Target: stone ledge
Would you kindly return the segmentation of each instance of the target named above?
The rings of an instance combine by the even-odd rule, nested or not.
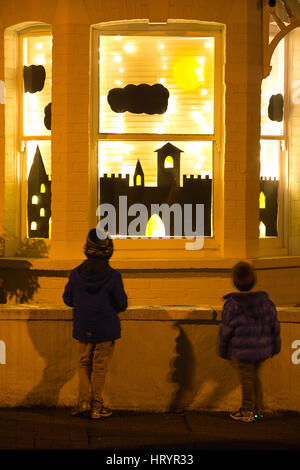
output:
[[[119,314],[121,321],[166,321],[188,323],[209,323],[214,324],[221,321],[222,306],[208,306],[190,305],[178,306],[162,305],[160,306],[145,306],[129,307],[126,311]],[[0,321],[22,320],[33,321],[72,321],[72,308],[62,305],[46,305],[20,304],[18,305],[0,305]],[[292,307],[277,307],[278,317],[281,323],[300,323],[300,308]]]
[[[161,259],[123,259],[113,258],[111,261],[111,266],[123,272],[138,271],[179,271],[212,272],[221,273],[219,272],[231,273],[232,266],[241,259],[234,258],[188,259],[171,259],[167,260]],[[0,258],[0,268],[17,269],[30,269],[30,271],[58,271],[67,273],[84,261],[85,258],[79,259],[66,259],[34,258],[3,258]],[[300,257],[280,256],[282,257],[275,257],[248,259],[253,265],[256,270],[262,270],[300,268]]]

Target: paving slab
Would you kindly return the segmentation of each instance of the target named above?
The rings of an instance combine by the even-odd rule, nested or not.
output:
[[[150,452],[182,451],[225,450],[300,450],[300,414],[288,412],[277,413],[258,422],[246,423],[231,420],[228,413],[189,412],[179,413],[142,413],[127,411],[114,411],[112,416],[98,420],[92,420],[88,418],[72,418],[70,409],[65,408],[49,409],[2,409],[0,411],[0,449],[41,450],[52,450],[57,449],[64,450],[93,450],[106,451],[112,453],[125,451]]]

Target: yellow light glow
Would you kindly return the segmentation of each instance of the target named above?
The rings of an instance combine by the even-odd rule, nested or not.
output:
[[[120,37],[122,36],[118,35],[114,37],[115,40],[119,40],[122,38]]]
[[[136,180],[136,186],[141,186],[142,182],[141,175],[137,175]]]
[[[193,119],[199,123],[200,125],[204,120],[203,115],[201,111],[193,111],[191,114],[192,119]]]
[[[159,81],[161,84],[164,84],[166,80],[164,79],[166,78],[160,78]]]
[[[43,193],[47,192],[46,191],[46,188],[44,184],[41,184],[40,188],[40,192]]]
[[[127,43],[124,47],[125,52],[130,53],[134,52],[135,48],[133,44],[129,43]]]
[[[116,80],[115,83],[117,85],[122,85],[123,82],[120,80]]]
[[[265,209],[266,205],[265,207],[265,196],[263,192],[260,192],[259,201],[259,208],[261,208]]]
[[[204,80],[204,71],[203,67],[199,67],[199,62],[196,57],[192,56],[186,56],[179,59],[175,64],[173,70],[173,75],[174,79],[178,86],[186,90],[190,90],[197,89],[201,84]]]
[[[164,44],[161,44],[160,47],[162,49],[166,48],[165,47]]]
[[[44,54],[40,54],[39,56],[34,57],[34,62],[39,64],[44,65],[45,63],[45,58]]]
[[[43,44],[39,42],[40,43],[37,43],[35,47],[36,47],[37,50],[41,50],[43,48]]]
[[[38,204],[38,198],[35,194],[33,197],[32,195],[32,204],[36,204],[34,205]]]
[[[118,63],[122,61],[122,57],[119,55],[115,55],[114,58],[114,62]]]
[[[167,68],[167,66],[165,65],[163,65],[163,69],[166,70]]]
[[[42,208],[40,210],[40,217],[45,217],[45,210],[46,209]]]
[[[262,237],[266,237],[266,228],[265,224],[261,221],[259,225],[259,236]]]
[[[153,214],[150,218],[147,224],[146,229],[145,235],[148,237],[158,238],[159,237],[164,237],[165,235],[165,228],[162,220],[157,214]]]
[[[209,92],[205,89],[202,89],[201,92],[202,95],[207,95],[208,93]]]
[[[32,222],[31,225],[31,230],[37,230],[37,223],[36,222]]]
[[[120,68],[119,71],[121,73],[125,72],[124,71],[124,68]]]
[[[173,168],[174,166],[174,161],[172,156],[167,156],[164,161],[164,168]]]

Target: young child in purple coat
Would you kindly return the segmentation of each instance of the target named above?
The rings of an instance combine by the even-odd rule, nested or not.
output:
[[[219,331],[219,356],[225,359],[231,359],[233,365],[237,368],[242,388],[242,404],[240,409],[230,414],[231,418],[248,422],[254,421],[256,417],[260,415],[263,406],[262,399],[261,384],[259,378],[259,369],[265,360],[280,352],[281,345],[280,328],[275,305],[269,298],[267,293],[262,291],[253,292],[252,290],[256,283],[256,275],[250,264],[243,262],[239,262],[232,268],[233,283],[240,292],[227,294],[224,298],[225,302],[222,313],[222,319]]]

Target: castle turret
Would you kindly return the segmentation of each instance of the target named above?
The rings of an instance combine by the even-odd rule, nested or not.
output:
[[[180,186],[180,155],[183,151],[176,147],[169,142],[162,147],[156,150],[157,154],[157,187],[165,187],[173,185],[175,183],[176,186]]]
[[[140,187],[144,187],[144,173],[140,162],[138,159],[136,166],[134,176],[134,186]]]
[[[39,146],[37,146],[33,162],[28,177],[28,199],[27,206],[28,228],[28,234],[29,238],[49,238],[49,221],[51,214],[51,183],[46,173]]]

